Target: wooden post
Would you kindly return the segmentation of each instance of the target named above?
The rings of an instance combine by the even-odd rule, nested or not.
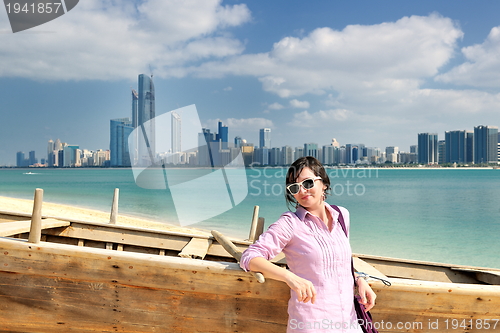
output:
[[[221,244],[226,251],[230,254],[239,262],[240,262],[242,254],[242,253],[229,239],[219,232],[215,230],[210,231],[219,244]],[[265,278],[262,273],[258,272],[251,272],[252,275],[256,278],[259,283],[263,283],[265,282]]]
[[[253,243],[255,242],[255,240],[259,237],[255,234],[257,233],[258,222],[259,206],[255,205],[254,208],[252,219],[252,222],[249,235],[249,239],[248,240]]]
[[[110,224],[116,224],[118,213],[118,206],[119,192],[119,188],[115,188],[114,192],[112,205],[110,217]]]
[[[28,241],[31,243],[39,243],[41,236],[41,219],[42,215],[41,213],[43,198],[43,189],[37,188],[36,190],[35,188],[34,199],[33,212],[32,212],[30,232]]]

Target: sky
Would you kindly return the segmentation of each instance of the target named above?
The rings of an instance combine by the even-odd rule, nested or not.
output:
[[[259,128],[272,128],[272,147],[288,145],[295,147],[311,142],[327,146],[334,137],[341,145],[362,143],[369,147],[398,146],[402,152],[417,143],[417,134],[424,132],[438,133],[439,139],[449,130],[470,130],[479,125],[500,126],[500,2],[485,0],[402,1],[398,0],[309,1],[283,0],[222,1],[218,0],[82,0],[70,12],[50,22],[22,32],[12,33],[5,7],[0,9],[0,165],[15,165],[16,151],[35,151],[38,159],[46,157],[47,141],[56,139],[91,150],[109,149],[109,119],[131,117],[131,88],[137,89],[138,74],[153,74],[156,93],[156,115],[195,103],[202,125],[215,131],[218,119],[229,127],[229,139],[239,136],[257,145]]]

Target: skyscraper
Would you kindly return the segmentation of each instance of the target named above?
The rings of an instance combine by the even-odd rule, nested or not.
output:
[[[260,129],[259,142],[260,140],[260,148],[265,148],[263,147],[270,148],[271,148],[271,129],[269,128],[262,128],[264,129]]]
[[[218,124],[218,132],[216,138],[217,141],[221,141],[222,145],[222,149],[227,149],[228,147],[228,127],[223,125],[221,121],[219,121]]]
[[[38,163],[38,161],[36,157],[35,156],[35,151],[30,151],[29,154],[29,158],[28,165],[33,165],[37,163]]]
[[[418,163],[423,164],[438,164],[438,135],[435,133],[418,133]]]
[[[305,143],[304,146],[304,156],[311,156],[317,158],[319,158],[318,151],[318,144],[314,143]]]
[[[132,92],[132,125],[135,129],[137,127],[138,123],[138,102],[139,96],[136,90],[132,89],[131,94]]]
[[[130,166],[130,159],[128,143],[128,138],[130,134],[133,130],[132,123],[129,118],[121,118],[117,119],[112,119],[110,122],[110,165],[115,167],[116,166]]]
[[[150,165],[154,163],[156,153],[155,146],[155,126],[154,122],[155,114],[155,93],[152,78],[144,74],[140,74],[138,78],[139,84],[137,96],[137,126],[143,129],[137,133],[144,136],[144,140],[138,140],[137,155],[139,160],[134,162],[134,164],[138,163],[140,165]],[[136,98],[133,92],[133,100]]]
[[[179,153],[182,151],[181,142],[181,126],[182,128],[181,116],[177,113],[173,111],[172,110],[171,117],[171,153],[174,154]]]
[[[472,151],[472,147],[470,147],[470,138],[472,133],[468,131],[464,130],[458,130],[454,131],[445,131],[445,139],[446,143],[445,148],[445,163],[471,163],[472,161],[471,157],[473,156]]]
[[[19,167],[23,167],[27,166],[26,163],[27,165],[25,158],[25,153],[20,151],[19,150],[16,154],[16,166]]]
[[[498,145],[498,127],[492,126],[481,126],[474,127],[474,163],[478,164],[481,163],[498,163],[497,143]]]

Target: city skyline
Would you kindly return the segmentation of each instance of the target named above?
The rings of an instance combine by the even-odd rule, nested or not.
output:
[[[402,2],[391,0],[381,3],[365,0],[354,2],[318,1],[313,4],[301,1],[216,1],[125,1],[103,5],[101,1],[90,0],[80,4],[63,17],[27,31],[11,34],[5,10],[0,10],[5,20],[0,20],[2,50],[0,54],[0,92],[3,129],[0,134],[0,165],[16,165],[16,151],[36,151],[39,158],[49,139],[61,138],[92,150],[107,149],[109,136],[109,120],[130,115],[130,90],[136,84],[137,72],[155,76],[156,116],[195,103],[203,126],[216,132],[218,119],[229,127],[232,137],[237,136],[259,145],[259,128],[270,128],[273,134],[272,147],[298,146],[306,142],[328,143],[334,137],[344,144],[360,142],[377,147],[399,146],[404,152],[416,143],[416,133],[441,133],[451,130],[464,130],[480,124],[493,125],[500,124],[500,62],[498,58],[500,19],[497,14],[500,3],[482,0]]]
[[[172,110],[170,144],[167,151],[156,151],[152,160],[175,165],[184,164],[194,166],[222,166],[232,161],[241,150],[246,166],[256,163],[260,165],[290,165],[297,157],[310,156],[318,158],[321,162],[328,165],[379,164],[383,163],[432,165],[453,163],[462,165],[500,163],[500,134],[497,126],[475,125],[473,130],[459,130],[445,131],[444,139],[440,141],[437,133],[417,133],[417,145],[411,145],[409,151],[400,150],[398,146],[376,147],[359,143],[341,144],[333,137],[330,145],[307,142],[295,147],[288,145],[277,147],[266,147],[265,142],[271,142],[271,130],[267,128],[259,129],[260,144],[256,145],[238,136],[234,136],[234,144],[229,141],[229,128],[218,121],[218,131],[213,133],[206,127],[198,135],[198,151],[189,150],[188,156],[180,157],[187,152],[181,150],[180,139],[182,117]],[[47,157],[40,160],[46,160],[46,166],[81,167],[97,166],[106,167],[128,167],[132,165],[128,150],[129,136],[133,129],[130,117],[110,120],[110,149],[93,151],[64,143],[59,140],[48,142]],[[16,154],[16,165],[26,167],[34,161],[39,164],[34,151],[29,151],[29,158],[25,158],[25,153],[19,150]],[[195,157],[195,162],[189,161],[189,157]],[[208,144],[208,151],[202,148]],[[93,153],[96,159],[99,163],[93,161]],[[81,157],[77,157],[75,153],[81,153]]]

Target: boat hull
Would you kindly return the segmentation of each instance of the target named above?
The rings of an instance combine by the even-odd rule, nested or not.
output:
[[[0,331],[19,332],[170,332],[286,332],[287,306],[290,293],[286,284],[269,279],[261,285],[251,274],[242,271],[236,263],[194,259],[46,242],[34,244],[18,238],[0,238]],[[370,283],[377,295],[377,304],[372,312],[376,327],[382,332],[500,332],[500,286],[468,283],[433,282],[407,278],[390,278],[392,286],[388,287],[377,281]],[[443,281],[452,274],[449,268],[430,265],[425,269],[408,268],[410,263],[398,263],[392,260],[391,276],[415,275],[418,279],[432,274]],[[92,235],[83,235],[88,239],[92,237],[116,242],[125,240],[136,245],[147,243],[154,244],[153,237],[140,238],[135,229],[133,240],[124,230],[110,234],[93,225],[88,225]],[[388,270],[389,261],[380,260],[377,267],[382,271]],[[77,231],[66,229],[50,233],[61,235]],[[167,240],[157,240],[156,246],[167,246]],[[460,279],[473,279],[465,275]],[[184,244],[188,241],[175,240]]]
[[[288,289],[285,284],[272,280],[260,285],[253,276],[241,271],[235,263],[205,262],[201,260],[83,248],[77,248],[65,245],[44,243],[32,244],[20,240],[0,239],[0,331],[21,332],[244,332],[283,332],[286,326]]]

